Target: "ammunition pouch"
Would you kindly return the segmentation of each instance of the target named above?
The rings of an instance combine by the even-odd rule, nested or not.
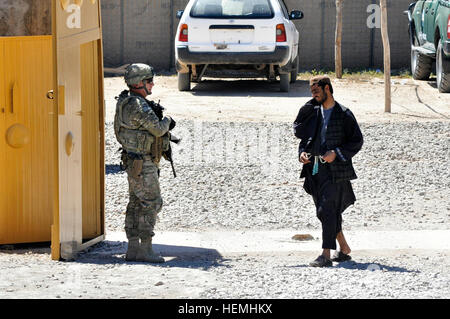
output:
[[[162,138],[162,148],[163,152],[167,152],[169,150],[170,146],[170,138],[169,134],[164,135]]]
[[[154,142],[151,148],[151,153],[150,153],[155,163],[158,164],[160,163],[161,157],[163,157],[164,153],[168,151],[170,147],[170,138],[167,134],[161,137],[155,137]]]
[[[133,162],[131,169],[130,174],[134,179],[137,179],[140,175],[142,173],[143,167],[143,160],[141,159],[134,159]]]
[[[136,154],[147,155],[152,153],[152,146],[155,141],[155,137],[146,131],[136,130],[127,129],[121,126],[118,133],[118,141],[127,152]]]

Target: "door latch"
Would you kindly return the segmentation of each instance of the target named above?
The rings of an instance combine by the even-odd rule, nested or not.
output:
[[[46,95],[47,99],[53,100],[54,98],[54,92],[55,91],[52,90],[48,91]]]

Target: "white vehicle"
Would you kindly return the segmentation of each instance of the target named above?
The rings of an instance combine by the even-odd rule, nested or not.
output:
[[[180,91],[188,91],[191,87],[191,82],[200,82],[202,77],[239,78],[253,78],[264,77],[271,81],[275,80],[278,75],[280,79],[280,90],[288,93],[290,84],[295,82],[298,72],[299,59],[298,55],[299,33],[292,20],[303,18],[303,12],[296,10],[289,13],[283,0],[190,0],[184,11],[178,11],[177,16],[180,20],[175,42],[175,58],[178,75],[178,87]]]

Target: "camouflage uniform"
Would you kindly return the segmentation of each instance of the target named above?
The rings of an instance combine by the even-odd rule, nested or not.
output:
[[[151,240],[154,235],[154,228],[158,214],[161,210],[163,203],[161,196],[159,181],[159,163],[163,152],[168,150],[169,136],[168,134],[172,118],[162,116],[162,109],[159,105],[147,100],[141,96],[132,92],[125,91],[118,97],[114,125],[116,136],[124,151],[122,158],[122,163],[127,172],[129,185],[129,201],[126,212],[125,227],[126,234],[129,241],[129,250],[127,254],[127,260],[137,260],[155,262],[163,262],[162,257],[155,256],[151,248]],[[125,76],[127,81],[127,74],[142,72],[141,77],[149,76],[153,77],[153,71],[148,66],[134,64],[129,67]],[[155,258],[150,258],[145,251],[141,252],[144,242],[147,247],[143,247]],[[139,238],[141,242],[139,249]]]

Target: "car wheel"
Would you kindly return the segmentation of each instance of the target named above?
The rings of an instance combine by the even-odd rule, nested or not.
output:
[[[291,76],[290,83],[295,83],[297,78],[299,66],[299,59],[298,54],[295,60],[294,60],[292,64],[293,64],[294,69],[291,73],[290,78]]]
[[[190,73],[178,73],[178,87],[179,91],[189,91],[191,86],[191,78]]]
[[[289,92],[290,85],[290,81],[291,73],[282,73],[284,74],[280,74],[280,91],[283,92]]]
[[[411,72],[415,80],[427,80],[431,73],[433,60],[429,57],[418,52],[411,47]],[[414,40],[414,46],[418,46],[418,41],[416,37]]]
[[[436,54],[436,68],[437,86],[439,90],[439,92],[444,93],[450,93],[450,73],[445,73],[444,64],[445,63],[449,63],[450,65],[450,61],[445,60],[443,53],[442,45],[440,41],[439,42],[439,43]]]

